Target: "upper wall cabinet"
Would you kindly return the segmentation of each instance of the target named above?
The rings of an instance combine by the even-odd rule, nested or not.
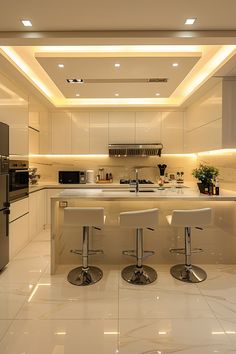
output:
[[[109,143],[111,144],[124,143],[135,143],[135,112],[124,112],[120,111],[122,112],[109,112]]]
[[[72,112],[71,119],[71,153],[74,154],[87,154],[90,152],[89,149],[89,117],[90,113],[86,112]]]
[[[28,102],[22,99],[21,104],[12,104],[12,106],[10,101],[8,106],[4,104],[0,106],[0,121],[1,121],[9,125],[9,150],[10,154],[15,155],[28,155]]]
[[[136,143],[154,143],[161,142],[161,112],[136,112],[135,136]]]
[[[51,114],[47,111],[41,111],[40,114],[40,140],[39,144],[40,154],[51,154],[52,152],[52,118]]]
[[[183,127],[184,121],[183,116],[183,112],[162,112],[162,123],[161,136],[161,140],[160,140],[163,145],[163,153],[183,153],[183,148],[184,148],[183,144],[184,142]]]
[[[52,153],[55,154],[71,154],[71,113],[52,113]]]
[[[91,112],[90,115],[90,153],[93,154],[107,154],[108,152],[108,112]]]
[[[184,148],[184,151],[188,153],[205,151],[209,150],[222,149],[222,123],[224,127],[225,117],[224,118],[224,123],[222,120],[222,82],[216,85],[204,95],[201,97],[194,103],[187,108],[185,116]]]

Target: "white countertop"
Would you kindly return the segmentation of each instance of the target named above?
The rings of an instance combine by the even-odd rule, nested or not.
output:
[[[81,198],[103,200],[168,200],[174,199],[181,200],[188,200],[223,201],[236,201],[236,192],[228,190],[221,190],[220,196],[213,196],[202,194],[200,194],[197,188],[170,188],[162,190],[159,190],[152,185],[147,189],[153,189],[155,192],[141,192],[137,193],[128,191],[124,188],[106,190],[105,188],[93,189],[65,189],[52,198],[58,200],[62,199]]]

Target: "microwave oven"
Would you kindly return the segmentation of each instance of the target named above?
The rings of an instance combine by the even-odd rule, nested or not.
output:
[[[60,184],[85,184],[86,182],[86,171],[59,171],[58,178]]]

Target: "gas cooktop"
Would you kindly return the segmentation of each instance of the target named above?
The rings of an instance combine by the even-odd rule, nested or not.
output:
[[[120,179],[120,184],[127,184],[134,183],[137,181],[134,179]],[[144,179],[139,179],[138,182],[139,180],[139,184],[153,184],[155,183],[150,180]]]

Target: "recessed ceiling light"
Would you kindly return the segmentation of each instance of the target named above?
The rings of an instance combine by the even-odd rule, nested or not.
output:
[[[173,63],[172,66],[174,67],[178,67],[180,65],[177,63]]]
[[[118,97],[119,95],[119,93],[115,93],[115,96]]]
[[[30,20],[24,19],[20,21],[22,22],[22,24],[26,27],[32,27],[32,22]]]
[[[196,19],[197,18],[187,18],[185,21],[185,25],[193,25],[195,23]]]
[[[160,93],[157,93],[154,95],[159,96],[160,96]]]
[[[78,97],[81,95],[78,93],[75,95]]]
[[[120,63],[115,63],[114,66],[116,67],[120,67]]]
[[[58,64],[59,69],[60,68],[64,68],[64,64]]]
[[[82,83],[85,81],[82,79],[66,79],[67,82],[70,83],[74,84],[77,83]]]

